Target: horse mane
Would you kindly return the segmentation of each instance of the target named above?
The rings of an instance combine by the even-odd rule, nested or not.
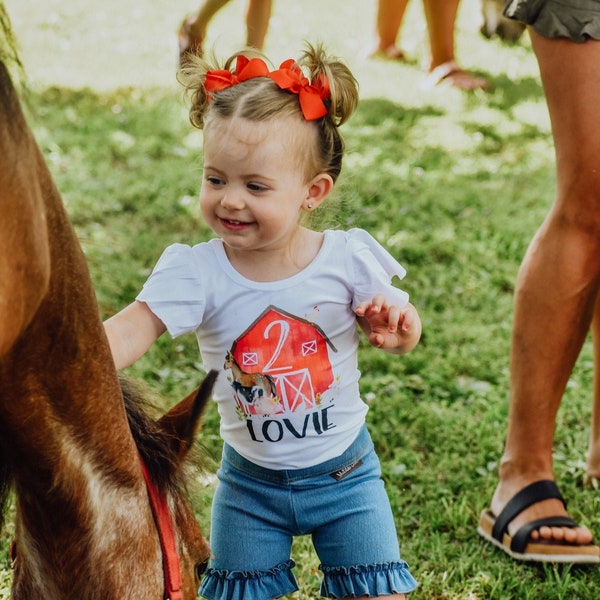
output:
[[[160,426],[158,418],[163,410],[159,406],[159,396],[141,381],[120,374],[119,378],[129,426],[141,458],[145,463],[152,480],[159,489],[171,490],[175,494],[186,494],[189,477],[186,477],[189,467],[200,468],[202,455],[199,444],[197,440],[187,455],[183,465],[177,449],[179,444],[174,443],[172,434]]]
[[[189,495],[188,484],[191,478],[187,476],[189,470],[202,468],[203,453],[197,440],[188,453],[183,464],[177,450],[178,445],[173,443],[172,434],[161,427],[157,419],[163,411],[159,406],[158,395],[150,390],[149,386],[138,380],[121,375],[119,377],[129,427],[141,458],[146,465],[152,480],[160,490],[170,490],[173,494],[185,497]],[[5,449],[0,444],[0,530],[3,526],[12,489],[13,479],[12,470],[5,454]]]

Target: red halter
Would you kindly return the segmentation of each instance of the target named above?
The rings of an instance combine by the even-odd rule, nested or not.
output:
[[[160,493],[151,480],[146,466],[142,459],[141,464],[147,488],[152,510],[158,531],[163,558],[163,569],[165,580],[165,600],[183,600],[182,586],[182,582],[179,559],[177,552],[173,522],[169,513],[165,495]]]

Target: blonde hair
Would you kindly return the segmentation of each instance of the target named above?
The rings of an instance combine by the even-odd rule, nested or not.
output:
[[[322,45],[307,45],[297,63],[311,83],[324,76],[329,84],[330,96],[323,101],[328,111],[325,116],[316,120],[306,121],[301,110],[298,95],[281,89],[270,77],[256,77],[218,91],[208,94],[204,86],[207,71],[223,69],[232,72],[238,55],[243,55],[249,58],[258,57],[266,60],[262,53],[249,49],[235,54],[228,59],[222,67],[198,57],[193,57],[181,71],[179,77],[191,98],[189,117],[195,127],[202,129],[212,117],[227,118],[239,117],[253,121],[264,121],[273,118],[292,117],[304,121],[308,127],[315,127],[317,142],[315,149],[307,153],[308,169],[313,175],[320,172],[328,173],[335,182],[341,170],[344,144],[338,129],[356,110],[358,103],[358,83],[346,65],[339,60],[328,56]]]

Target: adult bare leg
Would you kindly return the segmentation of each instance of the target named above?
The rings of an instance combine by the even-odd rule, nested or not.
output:
[[[396,44],[398,35],[408,2],[408,0],[378,0],[376,19],[376,35],[375,48],[372,55],[390,59],[403,60],[405,57],[403,52]]]
[[[206,0],[201,6],[196,15],[190,15],[185,18],[180,26],[178,33],[179,59],[179,65],[184,66],[191,55],[196,55],[201,56],[203,53],[203,44],[208,24],[213,17],[229,0]]]
[[[267,32],[272,8],[272,0],[249,0],[246,14],[247,34],[246,43],[249,46],[262,50]]]
[[[460,0],[445,0],[441,2],[437,0],[423,0],[424,10],[428,28],[430,48],[430,58],[429,71],[432,75],[434,84],[443,81],[459,89],[470,90],[489,87],[487,81],[461,69],[456,62],[455,53],[455,24]],[[439,81],[435,81],[439,75]]]
[[[202,55],[203,50],[202,46],[205,38],[208,25],[216,13],[227,4],[230,0],[206,0],[200,7],[196,15],[188,16],[182,24],[179,31],[179,44],[180,64],[184,64],[188,53]],[[246,45],[262,49],[268,28],[271,11],[272,0],[249,0],[246,12]]]
[[[187,30],[190,35],[201,42],[205,38],[208,25],[216,13],[227,4],[230,0],[206,0],[201,6],[195,17],[189,19],[187,23]]]
[[[579,45],[563,38],[547,39],[530,30],[532,42],[539,64],[551,120],[556,152],[557,186],[556,198],[548,216],[534,238],[522,263],[517,281],[511,359],[510,409],[506,444],[499,471],[500,480],[492,501],[492,510],[497,516],[513,495],[528,484],[541,479],[553,479],[552,452],[555,419],[565,387],[590,326],[600,283],[600,140],[597,132],[600,126],[600,114],[597,109],[600,92],[600,42],[591,40]],[[515,518],[508,528],[512,535],[522,524],[543,517],[565,515],[565,508],[559,500],[550,499],[533,505]],[[587,528],[543,527],[532,535],[532,539],[565,540],[571,543],[588,544],[593,536]]]

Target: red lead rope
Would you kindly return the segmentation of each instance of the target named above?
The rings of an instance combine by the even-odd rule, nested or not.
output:
[[[141,461],[142,468],[152,509],[157,526],[163,558],[163,569],[165,580],[165,598],[168,600],[183,600],[182,589],[182,583],[179,559],[177,552],[173,522],[169,513],[165,496],[159,492],[151,480],[146,465]]]

